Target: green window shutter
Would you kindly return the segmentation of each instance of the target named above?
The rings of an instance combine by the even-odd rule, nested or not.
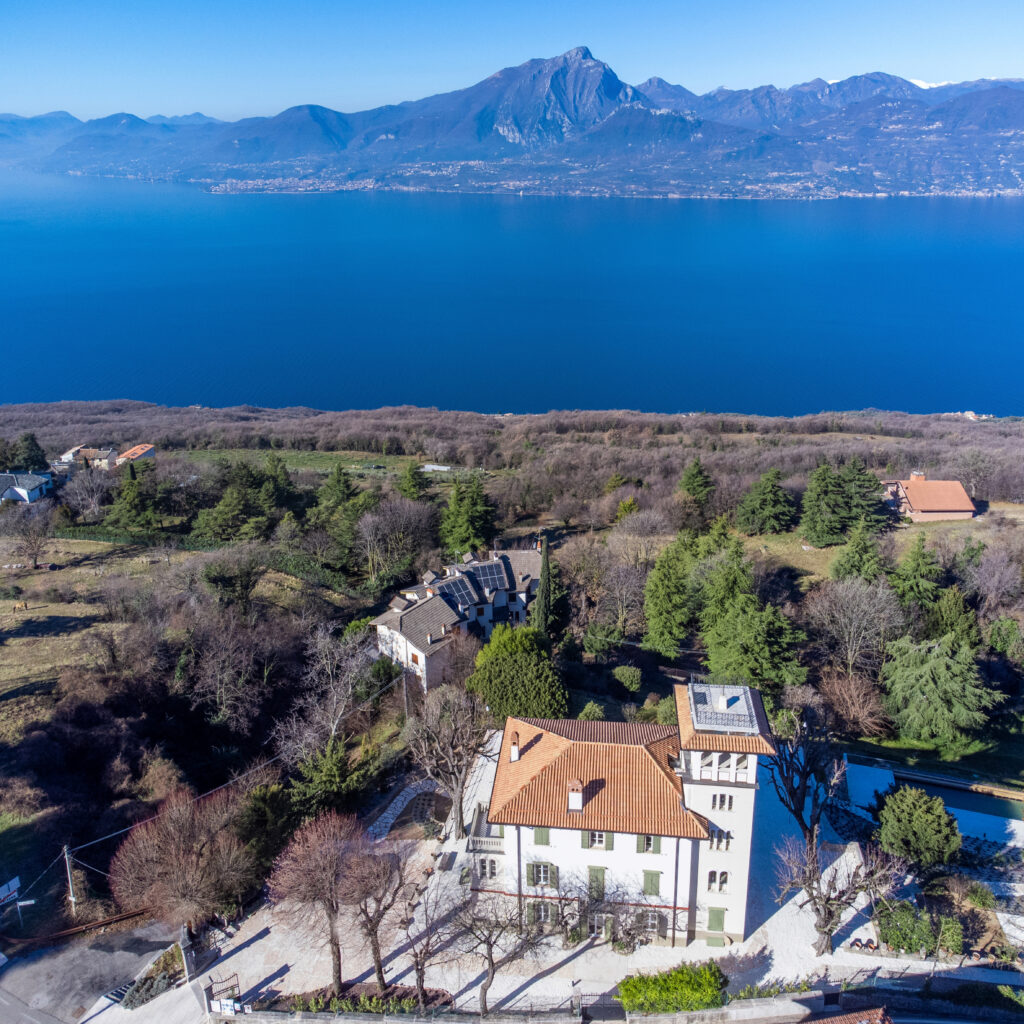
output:
[[[504,825],[499,825],[498,827],[499,831],[498,834],[500,838],[504,838]]]
[[[536,876],[535,865],[531,863],[526,864],[527,884],[529,886],[536,886]]]
[[[582,830],[581,833],[581,844],[582,848],[586,849],[590,849],[590,834],[589,830]]]
[[[636,850],[637,854],[645,852],[644,845],[645,847],[645,835],[637,835],[636,840]]]
[[[613,937],[613,919],[609,914],[604,923],[604,937],[606,941],[611,941]]]
[[[656,896],[660,895],[660,872],[652,871],[643,871],[643,889],[644,895],[652,896]]]
[[[598,900],[603,899],[605,890],[604,879],[605,869],[602,867],[588,867],[589,884],[588,888],[590,897]]]
[[[536,904],[532,902],[527,904],[527,923],[532,926],[536,920]]]
[[[708,923],[707,930],[710,932],[724,932],[725,908],[717,908],[711,907],[708,911]]]
[[[660,854],[661,850],[661,836],[653,836],[653,853]]]
[[[549,828],[545,827],[538,827],[534,829],[534,845],[550,845],[549,838]]]
[[[609,851],[613,850],[614,846],[614,834],[610,832],[605,832],[605,849]]]
[[[558,884],[558,867],[552,864],[549,864],[549,880],[551,886],[557,888]]]

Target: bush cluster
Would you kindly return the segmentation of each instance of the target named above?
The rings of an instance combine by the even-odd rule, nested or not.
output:
[[[652,975],[641,974],[625,978],[619,984],[617,998],[625,1011],[644,1014],[686,1012],[723,1006],[728,979],[714,961],[699,964],[682,964],[675,968]]]

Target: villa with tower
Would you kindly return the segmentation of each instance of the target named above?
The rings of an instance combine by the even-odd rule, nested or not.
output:
[[[772,736],[758,690],[742,686],[714,684],[694,679],[674,687],[677,724],[507,718],[488,802],[477,806],[467,843],[473,858],[475,888],[517,899],[526,920],[553,924],[566,901],[583,902],[587,911],[578,924],[582,934],[612,938],[625,921],[647,933],[652,941],[681,946],[696,940],[720,946],[743,940],[759,757],[774,754]]]

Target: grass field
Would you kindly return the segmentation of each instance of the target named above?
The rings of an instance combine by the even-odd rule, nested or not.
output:
[[[205,449],[188,451],[187,456],[191,461],[201,462],[246,461],[256,464],[262,464],[268,454],[276,454],[283,460],[287,468],[292,471],[309,470],[328,474],[340,463],[346,470],[354,473],[374,475],[383,475],[400,472],[408,463],[417,463],[421,461],[416,456],[398,455],[370,455],[366,452],[350,451],[309,451],[285,449],[263,450],[241,449]]]

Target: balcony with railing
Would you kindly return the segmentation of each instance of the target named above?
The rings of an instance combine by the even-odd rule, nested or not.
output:
[[[487,806],[479,803],[474,814],[469,834],[468,845],[469,852],[478,852],[504,854],[503,826],[487,823]]]

